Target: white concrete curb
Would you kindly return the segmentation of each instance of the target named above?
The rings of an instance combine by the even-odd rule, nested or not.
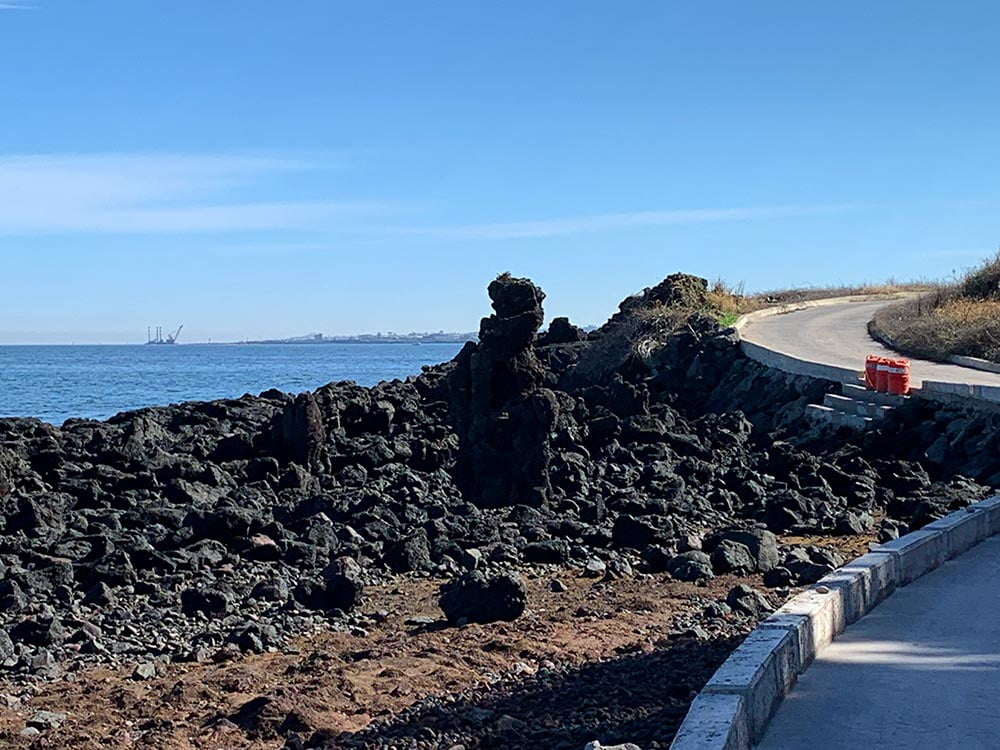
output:
[[[957,365],[988,372],[996,373],[1000,373],[1000,364],[979,358],[957,355],[948,356],[948,362]]]
[[[983,402],[1000,403],[1000,386],[994,386],[924,380],[922,385],[921,392],[921,397],[942,401],[950,401],[949,397],[957,397],[964,401],[970,400]]]
[[[724,662],[695,699],[672,744],[670,750],[748,750],[764,736],[768,722],[801,673],[807,669],[817,654],[849,625],[863,617],[900,586],[904,586],[989,537],[1000,533],[1000,495],[971,505],[934,522],[917,531],[877,547],[820,580],[816,585],[794,597],[759,625]]]

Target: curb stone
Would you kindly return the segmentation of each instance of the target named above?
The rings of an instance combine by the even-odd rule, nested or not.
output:
[[[811,588],[793,597],[758,626],[719,668],[693,702],[670,750],[748,750],[764,736],[768,722],[801,673],[806,670],[819,652],[851,624],[864,616],[896,590],[1000,532],[1000,494],[952,513],[919,530],[877,547],[824,577]]]

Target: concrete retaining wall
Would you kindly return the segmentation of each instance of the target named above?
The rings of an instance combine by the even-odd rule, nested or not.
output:
[[[951,405],[970,406],[977,409],[995,410],[1000,407],[1000,387],[992,386],[924,380],[918,392],[913,393],[918,397],[933,400]]]
[[[748,750],[764,736],[768,722],[801,673],[806,670],[818,653],[848,626],[868,613],[900,586],[904,586],[989,537],[1000,533],[1000,494],[953,513],[917,531],[876,548],[821,579],[816,585],[792,598],[757,627],[720,667],[696,698],[671,746],[672,750]]]
[[[863,378],[863,372],[841,367],[820,364],[774,351],[760,345],[748,341],[742,340],[739,345],[744,354],[751,359],[771,368],[795,375],[811,377],[839,383],[856,383]]]

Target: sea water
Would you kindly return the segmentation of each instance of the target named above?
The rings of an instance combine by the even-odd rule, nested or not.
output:
[[[333,381],[350,380],[367,387],[380,381],[420,374],[422,366],[451,360],[461,348],[461,344],[357,343],[303,344],[124,346],[0,346],[0,416],[35,417],[58,425],[70,417],[105,419],[121,411],[193,400],[235,398],[247,393],[256,394],[272,388],[295,393],[316,388]]]

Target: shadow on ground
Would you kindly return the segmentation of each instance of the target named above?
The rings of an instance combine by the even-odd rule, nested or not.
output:
[[[457,746],[465,749],[538,747],[550,750],[581,750],[588,741],[599,740],[602,744],[635,743],[644,750],[668,747],[695,694],[743,637],[731,637],[707,641],[693,640],[676,641],[650,652],[634,653],[572,669],[544,669],[533,675],[495,687],[469,690],[459,695],[429,698],[402,713],[354,734],[315,733],[303,746],[311,748],[450,748]],[[293,739],[287,747],[296,747]]]

